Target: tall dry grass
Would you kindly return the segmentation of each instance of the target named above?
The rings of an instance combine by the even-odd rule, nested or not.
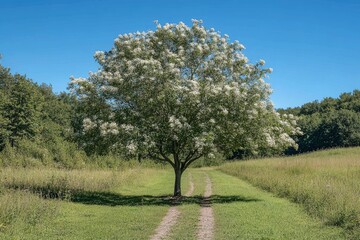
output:
[[[113,191],[122,186],[130,186],[137,183],[145,182],[148,177],[154,174],[157,174],[159,170],[153,169],[136,168],[123,170],[91,170],[87,169],[79,170],[54,169],[50,168],[18,168],[8,167],[0,170],[0,239],[2,232],[16,232],[23,227],[27,228],[35,225],[39,223],[53,219],[61,206],[61,200],[66,199],[70,199],[77,194],[96,192],[108,192]]]
[[[148,169],[138,168],[122,170],[88,170],[90,169],[74,170],[59,169],[39,168],[32,169],[22,168],[5,168],[0,171],[0,184],[5,188],[12,189],[27,190],[31,192],[40,193],[43,197],[58,198],[63,198],[70,197],[73,193],[82,192],[108,191],[121,186],[133,184],[135,181],[139,181],[150,174],[155,173],[156,169]]]
[[[288,198],[294,202],[302,204],[308,213],[321,219],[329,225],[341,226],[349,232],[349,238],[360,239],[360,148],[348,148],[346,149],[334,149],[325,151],[321,151],[290,157],[255,160],[228,163],[219,168],[224,172],[239,177],[268,191],[275,193],[279,196]]]
[[[50,219],[57,215],[59,209],[59,205],[56,201],[52,200],[45,200],[38,195],[31,193],[27,191],[3,190],[0,195],[0,232],[2,232],[13,229],[15,225],[22,226],[26,225],[28,226],[32,226]]]

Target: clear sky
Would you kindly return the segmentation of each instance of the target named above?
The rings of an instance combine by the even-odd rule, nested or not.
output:
[[[18,73],[25,74],[37,82],[51,84],[55,92],[65,91],[71,75],[78,77],[86,77],[89,71],[96,71],[98,67],[93,58],[95,50],[109,50],[118,34],[155,29],[154,19],[163,24],[167,22],[176,23],[180,21],[190,24],[192,18],[203,20],[206,27],[211,27],[229,35],[231,40],[238,40],[246,47],[245,54],[252,62],[264,59],[267,67],[272,67],[274,71],[269,80],[274,92],[271,98],[276,107],[291,107],[315,100],[320,100],[327,96],[336,97],[343,92],[349,92],[360,88],[360,0],[243,0],[198,0],[187,1],[173,0],[153,0],[149,1],[113,0],[0,0],[0,52],[3,57],[0,63]]]

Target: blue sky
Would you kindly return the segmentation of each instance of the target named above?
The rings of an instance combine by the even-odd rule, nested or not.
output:
[[[113,41],[119,34],[154,29],[153,21],[157,19],[161,23],[182,21],[191,25],[191,18],[202,19],[206,27],[211,27],[229,35],[231,40],[238,40],[246,46],[245,55],[253,62],[263,58],[266,62],[266,66],[274,69],[269,80],[274,92],[271,98],[276,107],[289,107],[298,106],[310,101],[323,99],[325,97],[336,97],[343,92],[349,92],[360,88],[360,0],[305,0],[301,1],[281,0],[234,1],[228,0],[205,1],[155,0],[150,1],[80,0],[75,1],[69,0],[32,0],[22,1],[18,0],[0,1],[0,53],[4,56],[0,63],[18,73],[24,74],[36,81],[51,84],[56,92],[65,91],[70,76],[86,77],[89,71],[96,71],[98,67],[93,58],[95,50],[108,50],[112,47]]]

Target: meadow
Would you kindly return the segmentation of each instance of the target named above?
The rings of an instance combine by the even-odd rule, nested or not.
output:
[[[0,239],[149,239],[174,203],[170,198],[173,188],[173,170],[160,166],[151,168],[139,166],[122,169],[78,169],[74,170],[50,168],[21,168],[9,167],[1,169],[0,178],[2,188],[0,198]],[[182,184],[183,193],[188,192],[192,184],[194,189],[190,196],[184,197],[177,204],[177,209],[181,214],[176,225],[172,227],[165,239],[198,239],[199,218],[205,186],[205,180],[208,176],[213,186],[212,191],[211,203],[215,225],[213,231],[213,239],[348,239],[356,235],[345,234],[344,228],[324,224],[322,220],[309,216],[301,205],[288,201],[289,195],[282,194],[281,198],[251,185],[259,185],[239,174],[234,171],[243,168],[240,172],[250,175],[255,171],[242,167],[256,164],[262,174],[256,173],[257,177],[272,173],[269,169],[274,168],[274,173],[278,177],[282,176],[282,161],[306,162],[315,158],[319,168],[331,175],[331,168],[322,167],[324,157],[333,155],[333,169],[338,157],[348,159],[353,155],[355,161],[359,148],[321,152],[300,156],[301,161],[294,158],[284,158],[230,163],[219,167],[191,168],[184,173]],[[267,190],[274,192],[275,184],[269,181]],[[319,202],[314,207],[326,207],[327,201]],[[292,167],[291,174],[300,175],[299,171]],[[313,195],[310,188],[302,190]],[[269,175],[270,180],[276,177]],[[288,185],[288,192],[292,191]],[[230,175],[223,172],[228,171]]]
[[[35,227],[43,224],[47,224],[58,217],[61,209],[66,203],[91,196],[95,193],[107,193],[116,188],[135,185],[145,181],[149,177],[162,170],[156,170],[149,168],[129,168],[125,170],[102,170],[86,169],[76,170],[49,168],[21,168],[9,167],[1,169],[0,174],[0,182],[1,186],[0,199],[0,235],[8,236],[12,236],[17,233],[23,233]]]
[[[225,164],[220,167],[220,171],[241,178],[254,185],[279,196],[289,199],[293,202],[301,204],[308,214],[322,220],[326,225],[339,226],[346,230],[349,238],[360,239],[360,185],[360,148],[340,148],[335,149],[304,154],[291,157],[273,158],[235,162]]]
[[[178,211],[182,213],[178,224],[172,227],[166,239],[196,239],[202,198],[205,188],[205,178],[209,177],[213,185],[212,206],[215,222],[214,239],[358,239],[360,222],[360,163],[359,158],[360,148],[343,148],[316,152],[295,156],[230,162],[214,167],[190,168],[183,176],[183,193],[187,192],[192,184],[193,192],[178,203]],[[0,172],[0,239],[149,239],[173,203],[170,197],[173,189],[173,170],[160,164],[129,162],[121,168],[101,168],[94,165],[81,169],[66,169],[50,167],[3,167]]]

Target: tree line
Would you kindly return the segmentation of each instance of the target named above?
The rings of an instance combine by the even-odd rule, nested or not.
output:
[[[299,117],[298,124],[304,134],[294,137],[298,145],[298,150],[289,149],[284,153],[289,154],[300,153],[322,149],[338,147],[343,147],[360,146],[360,90],[354,90],[353,92],[347,93],[343,93],[337,98],[328,97],[320,101],[315,101],[307,103],[299,107],[283,109],[278,109],[279,113],[292,114]]]
[[[79,101],[69,93],[63,92],[58,94],[54,93],[51,86],[44,84],[38,84],[23,75],[10,73],[10,69],[0,65],[0,155],[3,166],[16,164],[20,165],[37,164],[57,164],[61,166],[73,167],[84,164],[88,156],[113,154],[120,155],[122,154],[111,152],[111,139],[107,139],[98,133],[84,133],[84,125],[83,120],[90,111],[97,112],[102,110],[90,106],[102,106],[98,104],[88,104],[95,99],[87,99],[83,101]],[[234,152],[233,157],[239,159],[259,156],[268,156],[286,154],[293,154],[335,147],[360,146],[360,90],[355,90],[351,93],[343,93],[337,98],[326,98],[321,101],[314,101],[295,108],[280,109],[276,110],[282,114],[291,114],[299,117],[298,124],[303,134],[294,137],[299,149],[289,148],[282,152],[263,149],[255,155],[251,149],[245,148]]]
[[[22,165],[53,164],[61,166],[72,167],[85,164],[89,156],[104,156],[109,154],[124,157],[118,152],[112,151],[112,141],[99,133],[89,132],[84,133],[84,118],[91,112],[106,111],[101,108],[101,104],[88,104],[96,99],[87,98],[81,101],[69,93],[63,92],[58,94],[54,93],[51,86],[44,84],[38,84],[21,74],[11,74],[10,69],[0,65],[0,155],[2,165]],[[295,108],[280,109],[276,110],[282,114],[291,114],[298,117],[298,125],[303,133],[303,135],[292,136],[298,145],[298,149],[291,147],[282,152],[272,150],[268,148],[263,148],[256,154],[250,149],[244,148],[234,152],[233,157],[241,159],[258,156],[268,156],[286,154],[294,154],[328,148],[358,146],[360,145],[360,90],[355,90],[350,93],[343,93],[337,98],[326,98],[321,101],[314,101]]]
[[[10,69],[0,65],[0,147],[1,161],[2,165],[23,165],[56,164],[70,167],[84,161],[85,154],[78,149],[75,139],[74,128],[74,113],[76,102],[75,98],[66,93],[55,94],[51,86],[44,84],[37,84],[25,76],[18,74],[11,74]]]

